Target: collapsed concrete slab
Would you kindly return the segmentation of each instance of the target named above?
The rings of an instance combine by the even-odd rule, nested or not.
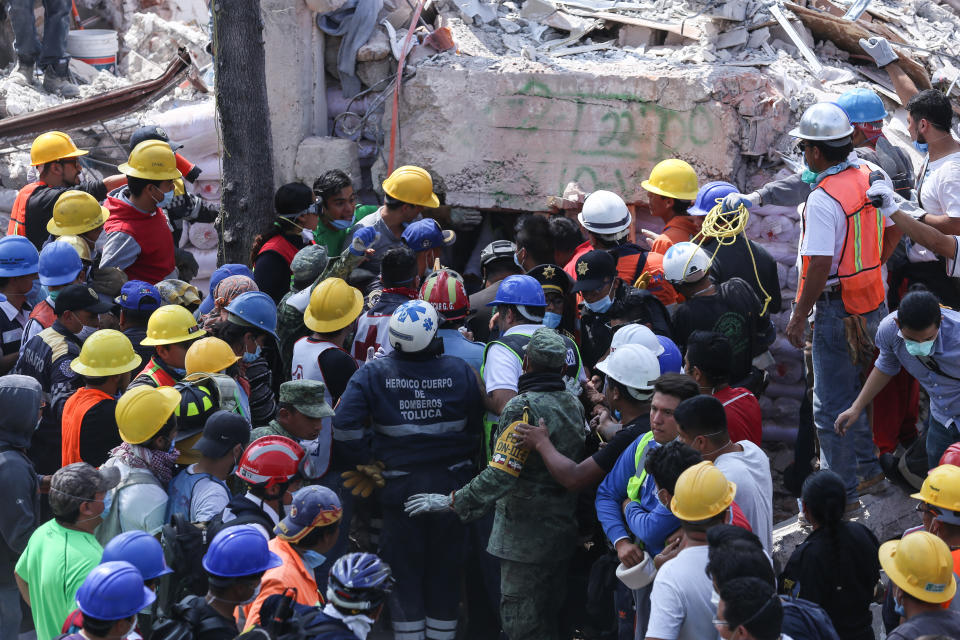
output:
[[[659,160],[678,156],[694,165],[703,179],[734,178],[741,170],[746,156],[766,154],[786,129],[790,111],[775,86],[762,74],[742,68],[688,68],[660,71],[638,65],[635,73],[625,73],[622,68],[594,66],[594,72],[558,72],[543,69],[507,73],[501,68],[474,69],[424,65],[404,84],[400,108],[401,132],[396,164],[415,163],[442,173],[447,184],[447,204],[464,207],[542,210],[547,197],[561,192],[566,184],[575,180],[588,192],[602,188],[621,193],[629,201],[646,201],[639,184]],[[382,164],[374,168],[375,176],[387,173]],[[389,131],[391,112],[384,116],[384,129]]]

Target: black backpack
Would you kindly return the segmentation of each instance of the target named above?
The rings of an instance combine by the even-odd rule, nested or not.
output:
[[[202,559],[212,537],[204,525],[192,523],[183,514],[173,514],[169,523],[165,524],[161,531],[161,543],[167,565],[172,569],[173,573],[163,577],[158,590],[158,607],[161,615],[166,614],[171,603],[179,603],[188,596],[204,596],[207,591],[207,576],[202,566]]]
[[[222,513],[216,515],[206,526],[207,538],[208,543],[220,532],[226,528],[243,524],[259,524],[267,531],[270,538],[274,538],[274,522],[252,501],[242,495],[233,497],[227,505],[235,517],[231,521],[223,522]]]
[[[203,597],[191,595],[172,606],[169,616],[159,619],[154,625],[149,640],[195,640],[203,634],[217,630],[229,631],[234,635],[238,634],[235,622],[224,619],[221,615],[202,617],[204,601]]]
[[[783,608],[782,632],[795,640],[841,640],[831,620],[823,608],[813,602],[799,598],[781,596],[781,601]]]

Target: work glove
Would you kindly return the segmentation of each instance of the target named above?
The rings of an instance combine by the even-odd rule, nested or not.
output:
[[[881,37],[872,37],[868,39],[860,38],[859,43],[863,50],[874,59],[877,66],[882,68],[891,63],[899,60],[899,56],[894,52],[888,40]]]
[[[189,251],[179,248],[175,250],[175,262],[181,281],[189,282],[196,278],[199,272],[199,265],[194,255]]]
[[[353,234],[349,248],[350,253],[356,256],[363,256],[367,250],[371,248],[378,239],[380,235],[373,227],[362,227]]]
[[[194,205],[191,194],[186,194],[177,195],[172,198],[170,204],[166,209],[166,213],[171,220],[180,220],[188,218],[193,209]]]
[[[734,193],[729,194],[722,199],[722,211],[725,212],[735,211],[741,204],[748,209],[761,205],[761,195],[757,192],[752,192],[748,194]]]
[[[885,217],[889,217],[899,209],[893,189],[887,183],[878,181],[871,185],[866,192],[867,197]]]
[[[374,463],[365,465],[356,465],[356,471],[346,471],[340,475],[344,480],[344,487],[351,489],[351,494],[365,498],[369,497],[376,488],[381,488],[385,486],[385,481],[382,475],[385,465],[379,461],[375,461]]]
[[[405,502],[404,509],[407,515],[411,517],[429,513],[435,513],[449,511],[453,511],[453,498],[452,494],[421,493],[412,496]]]
[[[452,208],[450,216],[452,225],[462,230],[472,229],[480,225],[483,221],[483,214],[476,210],[472,209]]]

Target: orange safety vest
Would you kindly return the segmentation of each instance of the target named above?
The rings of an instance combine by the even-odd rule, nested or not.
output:
[[[178,382],[155,361],[155,357],[151,359],[142,371],[136,377],[145,375],[151,379],[156,387],[160,387],[167,386],[172,387]]]
[[[650,273],[650,280],[647,285],[646,288],[666,306],[676,303],[678,297],[675,289],[665,278],[663,268],[663,254],[651,251],[647,255],[646,263],[642,273]]]
[[[44,299],[34,307],[29,316],[30,319],[35,319],[45,329],[51,327],[56,319],[55,308],[45,299]]]
[[[884,291],[881,273],[881,256],[883,237],[883,216],[868,200],[865,193],[869,186],[869,168],[862,166],[850,168],[824,178],[817,187],[823,190],[841,206],[846,220],[846,231],[836,272],[828,277],[838,279],[842,301],[846,311],[851,314],[863,314],[877,309],[884,300]],[[802,256],[802,268],[795,301],[800,299],[808,268],[809,256]],[[806,215],[801,220],[803,234],[805,230]]]
[[[25,185],[18,193],[13,206],[7,230],[6,235],[15,235],[26,236],[26,207],[29,199],[37,188],[46,184],[40,181],[36,181]]]
[[[61,423],[62,427],[62,466],[83,461],[80,452],[80,435],[83,418],[88,411],[102,401],[112,399],[111,395],[97,389],[83,387],[77,390],[66,402],[64,406]]]

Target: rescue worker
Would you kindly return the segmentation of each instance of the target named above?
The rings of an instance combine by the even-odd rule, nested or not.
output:
[[[468,298],[464,284],[459,274],[449,269],[443,269],[433,272],[425,279],[420,290],[420,299],[430,303],[438,312],[441,322],[438,335],[443,342],[444,353],[463,359],[479,374],[482,367],[485,345],[468,339],[465,335],[464,322],[471,314]]]
[[[76,604],[83,615],[82,632],[64,636],[65,640],[107,640],[128,635],[136,629],[138,612],[149,607],[157,598],[153,590],[145,586],[143,574],[128,561],[106,561],[93,568],[76,592]]]
[[[79,355],[84,339],[97,330],[99,313],[109,311],[110,305],[102,302],[94,291],[84,285],[74,284],[63,289],[57,297],[55,309],[57,318],[51,327],[40,332],[25,345],[13,372],[36,378],[44,388],[48,403],[31,445],[30,454],[40,473],[53,473],[59,466],[57,452],[62,450],[61,422],[65,403],[82,384],[82,380],[70,366],[70,362]]]
[[[960,539],[960,478],[960,467],[942,461],[940,466],[931,469],[924,480],[919,492],[909,496],[920,501],[917,507],[921,517],[922,529],[936,535],[950,547],[955,575],[960,567],[960,549],[957,544]],[[906,530],[905,535],[912,533],[912,530]]]
[[[127,177],[127,186],[113,191],[108,195],[104,206],[111,213],[104,225],[105,240],[100,263],[100,268],[115,267],[124,271],[130,280],[143,280],[153,285],[165,279],[177,277],[175,248],[167,217],[163,211],[173,197],[174,180],[183,176],[176,166],[176,159],[169,145],[157,140],[148,140],[141,143],[130,152],[128,161],[117,168]]]
[[[323,609],[311,612],[311,622],[304,620],[304,628],[316,629],[321,624],[325,628],[334,627],[315,636],[314,640],[365,640],[382,612],[385,603],[394,583],[390,567],[372,553],[350,553],[336,560],[330,572],[326,596],[327,602]]]
[[[609,348],[613,333],[609,325],[611,307],[625,298],[633,288],[619,278],[614,257],[605,251],[595,250],[582,255],[576,262],[576,282],[572,290],[583,296],[583,304],[581,308],[581,353],[584,365],[592,370]]]
[[[358,206],[356,194],[350,176],[338,169],[333,169],[322,174],[314,181],[312,189],[320,207],[320,220],[313,234],[316,245],[323,248],[329,255],[336,255],[340,253],[361,208],[365,209],[370,207]],[[372,207],[371,213],[377,207]]]
[[[168,567],[164,556],[164,552],[159,540],[142,531],[133,531],[119,534],[104,546],[101,562],[125,561],[136,567],[143,577],[144,586],[156,593],[160,577],[171,574],[173,570]]]
[[[730,376],[736,386],[743,386],[755,393],[761,393],[763,385],[763,372],[753,365],[753,359],[765,351],[775,341],[776,333],[769,315],[761,316],[762,307],[753,290],[744,280],[734,277],[719,285],[710,278],[710,258],[704,250],[691,241],[671,245],[664,257],[665,276],[686,299],[674,308],[672,316],[674,339],[683,354],[686,350],[687,342],[694,330],[718,331],[728,337],[733,353],[733,358]]]
[[[251,424],[258,426],[266,424],[273,418],[277,410],[272,371],[262,349],[266,346],[273,353],[277,338],[277,309],[271,298],[265,293],[253,291],[244,293],[233,299],[225,309],[227,318],[220,328],[219,337],[227,343],[239,357],[239,383],[248,385]]]
[[[38,274],[39,260],[39,253],[33,245],[17,236],[9,235],[0,239],[0,311],[0,346],[2,353],[0,360],[0,374],[8,373],[17,362],[22,343],[23,331],[28,322],[32,307],[26,300],[32,290]]]
[[[186,375],[185,362],[186,352],[195,340],[207,334],[199,327],[195,318],[184,308],[177,305],[163,305],[152,313],[147,323],[146,338],[141,341],[141,345],[155,347],[155,352],[147,364],[131,383],[130,388],[142,385],[148,385],[153,387],[172,386],[181,380]]]
[[[241,416],[220,409],[210,416],[203,427],[202,436],[193,447],[202,455],[199,461],[186,467],[175,476],[170,483],[168,491],[169,498],[164,522],[169,522],[172,514],[179,514],[191,522],[208,522],[223,511],[232,497],[226,481],[241,458],[250,438],[250,423]]]
[[[52,325],[56,318],[54,303],[58,291],[71,284],[82,284],[85,280],[85,273],[79,256],[72,246],[65,243],[55,242],[47,245],[41,250],[38,269],[40,284],[46,288],[49,294],[32,308],[29,319],[25,327],[22,344],[26,344],[33,336]]]
[[[514,258],[515,262],[524,272],[528,272],[536,266],[552,262],[554,258],[554,250],[549,221],[545,216],[534,214],[524,214],[519,217],[514,228],[514,233],[517,250]]]
[[[130,382],[132,373],[141,365],[141,357],[136,353],[127,337],[115,330],[106,329],[97,331],[84,341],[79,354],[69,365],[71,370],[83,377],[83,385],[65,401],[63,410],[61,466],[82,461],[98,467],[109,458],[110,451],[121,444],[116,418],[117,399],[123,394]]]
[[[117,468],[120,472],[121,482],[110,493],[112,509],[95,533],[103,545],[122,531],[140,530],[156,536],[164,525],[168,499],[167,490],[179,452],[175,448],[177,421],[174,411],[180,404],[181,394],[171,387],[154,388],[143,386],[127,390],[117,401],[116,420],[122,443],[110,452],[110,457],[103,466]]]
[[[52,208],[52,216],[45,226],[50,238],[55,239],[74,237],[80,240],[87,253],[86,258],[81,250],[77,249],[82,259],[98,264],[100,256],[97,242],[101,235],[109,213],[94,196],[82,191],[68,190],[59,196]]]
[[[470,478],[478,443],[483,396],[474,370],[462,359],[442,354],[442,340],[436,336],[439,320],[436,310],[425,301],[413,300],[400,305],[391,317],[388,335],[394,349],[384,357],[369,361],[351,377],[334,417],[334,456],[342,466],[357,465],[362,473],[373,460],[384,472],[368,474],[367,491],[361,487],[360,495],[368,494],[379,483],[382,514],[381,555],[392,567],[399,587],[391,596],[391,614],[394,634],[406,634],[411,638],[449,638],[456,631],[461,567],[464,561],[466,530],[452,514],[414,520],[403,512],[404,501],[424,488],[447,495]]]
[[[933,534],[923,531],[908,535],[899,540],[894,540],[883,543],[879,551],[880,564],[889,580],[897,611],[905,621],[886,636],[890,640],[908,640],[927,635],[940,635],[951,637],[960,634],[960,613],[950,609],[944,609],[942,605],[952,599],[956,593],[956,581],[949,547]]]
[[[476,314],[468,320],[467,325],[478,342],[488,342],[492,334],[490,326],[493,311],[491,307],[487,306],[496,296],[500,281],[511,275],[519,275],[523,273],[523,269],[515,263],[516,245],[508,240],[495,240],[483,248],[480,254],[480,268],[484,288],[470,296],[470,308],[476,310]]]
[[[417,274],[422,282],[428,273],[432,271],[436,260],[440,257],[442,249],[453,244],[457,238],[453,230],[442,230],[436,220],[428,218],[412,222],[404,230],[401,237],[404,244],[416,254],[417,262]]]
[[[641,183],[642,188],[648,192],[648,203],[652,215],[664,221],[665,227],[659,235],[644,230],[644,234],[651,243],[651,252],[663,255],[674,243],[691,241],[699,234],[702,218],[690,215],[688,211],[696,198],[698,190],[698,178],[692,166],[680,159],[668,159],[660,162],[652,168],[649,178]]]
[[[561,331],[569,336],[573,336],[573,331],[576,327],[576,304],[571,294],[575,281],[556,264],[539,264],[526,273],[537,280],[543,288],[546,305],[542,324],[547,327]]]
[[[135,351],[145,363],[150,361],[154,354],[154,349],[147,345],[143,345],[142,341],[147,337],[147,326],[150,316],[163,304],[161,295],[154,285],[138,280],[131,280],[123,284],[119,295],[114,301],[120,310],[119,323],[119,329],[131,342]]]
[[[282,362],[286,370],[290,368],[294,344],[300,339],[310,334],[303,321],[303,311],[288,303],[293,295],[313,286],[324,271],[329,261],[328,254],[324,245],[310,245],[297,252],[291,263],[292,278],[289,290],[277,305],[277,331]]]
[[[388,354],[391,348],[388,338],[388,326],[392,315],[396,309],[407,301],[417,299],[421,282],[418,273],[418,266],[416,254],[406,246],[397,246],[383,252],[380,263],[380,282],[383,288],[378,300],[358,321],[352,348],[352,355],[359,365],[367,361],[369,348],[375,351],[381,349]]]
[[[255,280],[259,289],[270,296],[277,304],[289,288],[291,273],[291,262],[298,251],[312,242],[312,233],[319,220],[315,198],[310,188],[300,183],[289,183],[279,187],[274,197],[275,215],[269,229],[255,239],[251,255]]]
[[[516,423],[546,425],[559,453],[578,461],[583,453],[585,421],[582,406],[566,389],[562,374],[566,366],[567,347],[562,337],[551,329],[540,328],[530,339],[525,352],[519,392],[503,409],[496,435],[496,449],[490,464],[474,479],[457,491],[414,494],[405,501],[405,510],[411,516],[432,513],[442,517],[452,511],[463,521],[476,520],[496,505],[493,529],[487,550],[500,559],[501,583],[500,616],[504,631],[511,640],[564,638],[558,619],[564,601],[568,564],[577,544],[576,495],[565,491],[552,477],[539,455],[530,456],[516,445],[513,435]]]
[[[201,302],[198,312],[200,316],[204,316],[210,313],[214,309],[215,297],[215,293],[218,285],[225,279],[231,276],[238,275],[244,276],[253,280],[253,273],[246,265],[234,263],[229,263],[220,266],[211,274],[208,290],[208,294]]]
[[[260,583],[260,590],[253,602],[243,608],[247,626],[262,624],[261,609],[268,597],[283,594],[289,589],[295,589],[295,602],[310,607],[318,607],[324,602],[313,572],[325,562],[324,554],[329,552],[339,537],[343,511],[338,497],[332,490],[321,486],[310,486],[299,489],[293,496],[290,513],[279,522],[274,529],[275,537],[269,540],[268,548],[283,560],[282,564],[266,571]]]
[[[404,228],[409,224],[420,219],[425,208],[439,208],[440,202],[433,190],[433,181],[429,173],[420,167],[408,165],[399,167],[382,183],[385,204],[376,211],[357,222],[356,228],[373,227],[378,234],[377,239],[372,245],[374,252],[367,262],[364,268],[375,274],[381,272],[381,262],[389,249],[401,244]]]
[[[82,180],[82,168],[78,159],[89,151],[78,149],[69,135],[58,131],[49,131],[38,136],[31,145],[31,164],[38,171],[38,180],[28,184],[19,191],[11,212],[11,216],[6,235],[26,236],[38,251],[47,239],[51,220],[55,213],[55,206],[61,196],[69,191],[83,192],[92,196],[89,200],[98,203],[106,198],[109,192],[123,185],[127,181],[123,175],[115,175],[102,180]]]

